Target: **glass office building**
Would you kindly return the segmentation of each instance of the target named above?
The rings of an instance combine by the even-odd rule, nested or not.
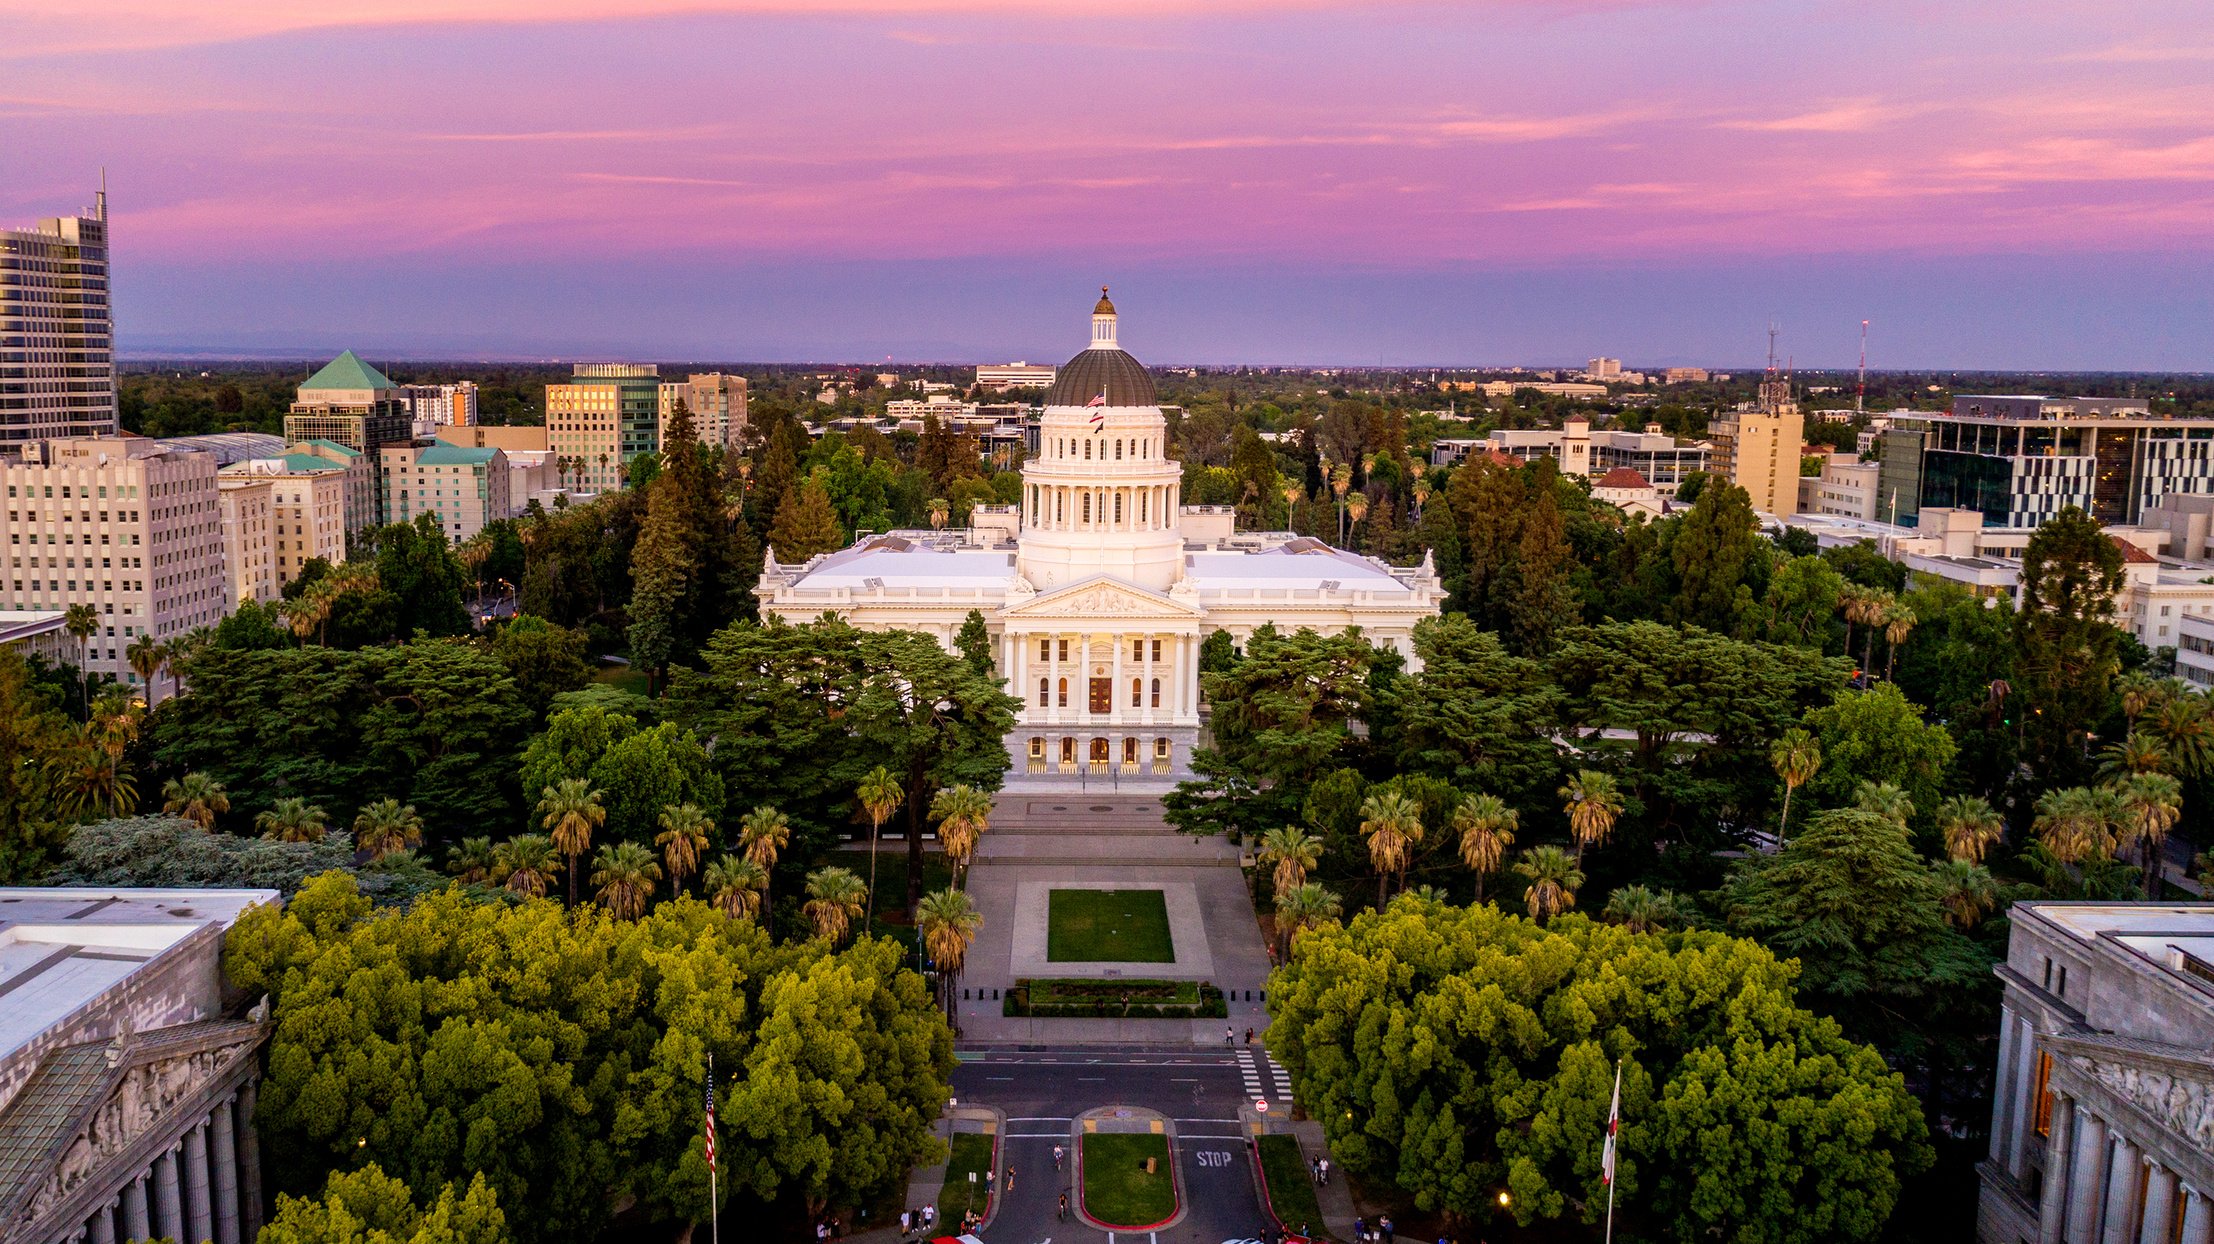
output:
[[[1879,516],[1891,521],[1910,521],[1923,506],[1977,510],[1988,528],[2032,529],[2073,504],[2106,525],[2137,523],[2167,495],[2214,493],[2214,420],[2160,417],[2141,399],[1966,395],[1956,398],[1952,412],[1898,418],[1884,435],[1879,480]]]

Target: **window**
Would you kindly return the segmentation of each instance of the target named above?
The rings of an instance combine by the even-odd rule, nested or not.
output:
[[[1104,714],[1112,712],[1112,681],[1107,678],[1095,677],[1089,680],[1088,697],[1088,709],[1092,714]]]
[[[1131,695],[1130,706],[1134,708],[1142,707],[1142,679],[1133,678],[1130,685]]]
[[[1038,686],[1038,706],[1043,707],[1048,707],[1049,685],[1047,678],[1040,678]]]
[[[1161,705],[1161,680],[1157,677],[1151,680],[1150,692],[1151,696],[1151,707],[1158,709]]]
[[[1074,765],[1076,756],[1076,740],[1072,737],[1063,737],[1061,741],[1061,751],[1060,760],[1063,765]]]
[[[1162,643],[1160,639],[1156,638],[1151,641],[1151,659],[1155,662],[1159,662],[1162,658]]]
[[[1135,765],[1138,760],[1138,754],[1139,740],[1135,737],[1126,737],[1123,741],[1123,760],[1126,765]]]
[[[2040,1137],[2050,1136],[2053,1097],[2048,1085],[2052,1062],[2050,1053],[2041,1051],[2037,1055],[2032,1094],[2034,1104],[2033,1131]]]
[[[1029,741],[1029,755],[1031,759],[1036,760],[1043,759],[1045,752],[1045,741],[1043,737],[1032,737]]]
[[[1115,523],[1120,523],[1123,518],[1123,495],[1118,492],[1114,497],[1113,515]]]
[[[1049,661],[1052,659],[1051,650],[1051,640],[1042,638],[1039,642],[1040,649],[1038,658],[1042,661]]]
[[[1065,662],[1069,660],[1069,641],[1065,638],[1058,641],[1058,660]]]
[[[1144,661],[1143,652],[1144,641],[1140,639],[1132,639],[1131,661],[1135,663]]]
[[[1154,753],[1156,759],[1165,762],[1170,758],[1171,750],[1171,741],[1165,737],[1155,738],[1155,748]]]
[[[1081,511],[1081,521],[1087,523],[1091,522],[1091,502],[1092,498],[1090,493],[1086,493],[1082,498]]]
[[[1057,691],[1057,707],[1068,707],[1068,679],[1064,677],[1058,680]]]

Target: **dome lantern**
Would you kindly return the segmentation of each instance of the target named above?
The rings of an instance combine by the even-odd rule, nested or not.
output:
[[[1118,349],[1116,324],[1117,320],[1116,310],[1108,295],[1108,286],[1102,285],[1101,296],[1095,306],[1092,317],[1091,349]]]

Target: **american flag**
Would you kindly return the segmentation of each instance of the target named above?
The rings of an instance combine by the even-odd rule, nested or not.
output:
[[[1602,1155],[1602,1182],[1611,1188],[1616,1172],[1616,1153],[1619,1124],[1619,1104],[1621,1073],[1621,1066],[1619,1061]]]
[[[1104,389],[1086,404],[1088,408],[1093,408],[1093,412],[1090,418],[1090,423],[1096,428],[1103,426],[1104,407],[1107,403],[1107,396]]]
[[[711,1171],[716,1170],[717,1156],[716,1146],[715,1097],[712,1067],[711,1062],[707,1074],[705,1101],[704,1140],[704,1154],[706,1163]]]

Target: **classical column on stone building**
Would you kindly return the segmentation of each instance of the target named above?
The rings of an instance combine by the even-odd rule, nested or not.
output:
[[[2073,1244],[2093,1244],[2099,1228],[2109,1146],[2107,1126],[2102,1118],[2082,1110],[2077,1119],[2075,1144],[2072,1156],[2066,1238]]]
[[[2196,1188],[2184,1187],[2185,1204],[2182,1221],[2181,1244],[2214,1244],[2214,1203],[2210,1203],[2208,1194]]]
[[[156,1229],[161,1235],[180,1240],[185,1234],[186,1226],[183,1209],[178,1148],[174,1145],[154,1161]]]
[[[2070,1178],[2069,1160],[2072,1150],[2075,1121],[2074,1099],[2056,1091],[2050,1116],[2039,1217],[2039,1244],[2060,1244],[2067,1207],[2067,1195]]]
[[[141,1240],[153,1235],[149,1203],[148,1172],[142,1172],[124,1188],[121,1199],[123,1229],[128,1239]]]
[[[2136,1244],[2171,1244],[2170,1229],[2175,1222],[2177,1181],[2174,1173],[2157,1162],[2148,1161],[2141,1225]]]
[[[119,1208],[117,1203],[111,1202],[98,1210],[91,1219],[89,1237],[90,1244],[117,1244],[114,1221]]]
[[[257,1129],[255,1119],[258,1079],[249,1078],[240,1086],[238,1113],[238,1152],[242,1199],[241,1211],[243,1239],[250,1240],[256,1239],[263,1224],[263,1205]]]
[[[190,1239],[195,1242],[213,1239],[213,1211],[207,1145],[208,1122],[203,1119],[186,1132],[182,1140],[185,1174],[185,1205]]]
[[[212,1115],[212,1160],[214,1185],[215,1244],[241,1244],[238,1187],[238,1155],[233,1117],[238,1098],[234,1094],[217,1104]]]
[[[2112,1141],[2108,1179],[2105,1194],[2103,1244],[2135,1244],[2141,1178],[2144,1174],[2142,1153],[2137,1145],[2122,1135],[2114,1134]]]

